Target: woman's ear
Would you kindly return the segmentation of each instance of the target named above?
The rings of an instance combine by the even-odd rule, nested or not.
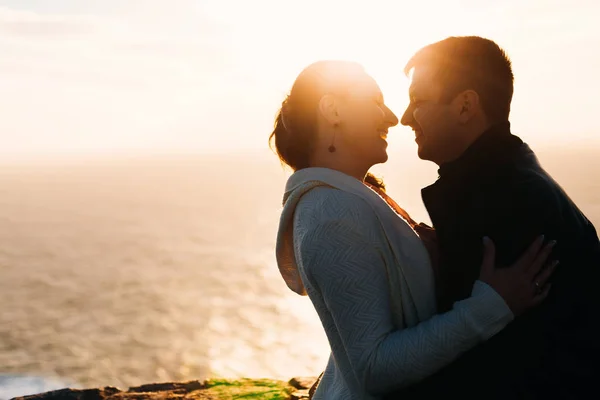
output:
[[[322,96],[319,102],[319,111],[321,115],[330,125],[335,126],[339,125],[340,121],[339,109],[339,105],[337,99],[332,95],[329,94]]]

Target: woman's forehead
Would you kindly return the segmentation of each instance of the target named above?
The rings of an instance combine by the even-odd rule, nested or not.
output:
[[[378,84],[372,77],[367,74],[363,74],[363,76],[357,78],[348,83],[348,92],[352,95],[361,97],[365,96],[370,97],[381,95],[381,90]]]

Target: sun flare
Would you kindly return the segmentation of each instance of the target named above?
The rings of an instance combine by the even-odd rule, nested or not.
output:
[[[228,19],[223,19],[235,32],[243,32],[234,43],[233,53],[246,70],[248,76],[253,76],[261,88],[265,108],[270,104],[274,112],[291,87],[296,76],[307,66],[316,61],[326,59],[337,59],[355,61],[363,65],[368,73],[375,78],[382,90],[386,103],[399,116],[407,103],[408,80],[403,73],[404,64],[416,50],[428,43],[452,34],[481,32],[474,19],[459,33],[454,23],[449,23],[447,17],[450,7],[443,1],[434,2],[438,12],[433,13],[431,1],[427,4],[375,0],[370,3],[356,3],[334,0],[324,2],[310,0],[300,3],[288,1],[264,1],[259,1],[263,13],[257,12],[258,4],[243,3],[233,12],[223,3],[211,3],[210,10],[214,15],[228,15]],[[393,149],[396,138],[390,140]],[[265,125],[273,123],[265,118]]]

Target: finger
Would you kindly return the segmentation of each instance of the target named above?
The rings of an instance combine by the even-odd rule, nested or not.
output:
[[[560,261],[556,260],[555,260],[543,270],[536,276],[535,281],[536,282],[542,287],[545,285],[548,280],[552,275]]]
[[[545,300],[549,293],[552,285],[551,284],[547,284],[543,289],[541,293],[537,294],[533,299],[532,304],[532,306],[536,306],[540,304]]]
[[[555,246],[557,241],[553,240],[546,244],[543,248],[537,255],[534,260],[529,267],[527,271],[532,278],[536,276],[543,268],[547,261],[552,251],[554,246]]]
[[[484,250],[483,258],[482,262],[481,273],[484,276],[489,276],[494,273],[495,265],[495,246],[493,242],[488,236],[483,238]]]
[[[542,236],[537,237],[522,256],[518,260],[516,264],[517,265],[523,268],[527,271],[536,258],[542,247],[544,239],[544,235],[540,235]]]

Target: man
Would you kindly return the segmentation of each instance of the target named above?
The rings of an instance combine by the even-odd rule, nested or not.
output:
[[[498,264],[512,264],[538,234],[545,234],[546,240],[558,240],[553,254],[561,263],[551,279],[552,285],[549,296],[541,306],[516,319],[504,330],[435,375],[406,390],[390,395],[390,399],[492,398],[521,399],[586,399],[600,396],[596,381],[600,376],[600,333],[598,317],[600,302],[600,245],[594,227],[560,187],[539,164],[532,150],[510,131],[509,114],[513,91],[513,75],[510,61],[502,49],[492,41],[478,37],[451,37],[425,47],[415,54],[404,69],[408,75],[411,71],[410,103],[400,122],[415,131],[419,157],[439,165],[439,180],[422,190],[422,197],[438,236],[441,263],[438,282],[439,312],[450,310],[454,302],[466,298],[479,274],[483,236],[489,236],[496,244]]]

